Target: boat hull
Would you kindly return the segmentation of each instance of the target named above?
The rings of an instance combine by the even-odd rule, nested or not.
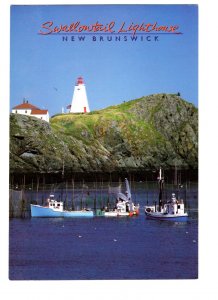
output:
[[[31,205],[31,217],[59,217],[70,218],[85,217],[90,218],[88,217],[93,217],[94,215],[93,211],[59,211],[51,209],[51,208],[39,206],[40,205]]]
[[[104,216],[107,217],[119,217],[126,216],[130,216],[130,217],[138,215],[139,213],[138,211],[130,212],[120,212],[114,211],[110,211],[108,212],[104,212]]]
[[[146,212],[145,213],[147,217],[147,218],[152,219],[165,220],[169,221],[184,222],[188,220],[188,214],[185,213],[180,215],[167,214],[157,213],[158,212],[154,213],[150,213]]]
[[[104,216],[107,217],[117,217],[118,215],[118,213],[116,212],[104,212]]]

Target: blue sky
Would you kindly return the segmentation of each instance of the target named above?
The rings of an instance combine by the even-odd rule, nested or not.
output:
[[[198,10],[196,5],[78,5],[40,6],[11,6],[11,30],[10,103],[12,107],[21,103],[24,97],[31,103],[41,108],[49,109],[50,115],[60,113],[62,108],[71,103],[74,87],[77,77],[81,75],[85,80],[90,109],[95,110],[144,96],[157,93],[176,93],[180,91],[182,98],[198,106]],[[157,35],[159,41],[155,42],[152,34],[150,42],[145,40],[149,35],[137,35],[137,41],[130,41],[131,36],[126,34],[128,41],[124,41],[124,35],[121,36],[121,41],[114,40],[118,34],[114,34],[111,41],[107,41],[107,35],[102,35],[105,41],[99,41],[101,35],[90,34],[85,37],[85,41],[78,41],[78,35],[40,35],[41,25],[48,21],[53,21],[55,25],[65,24],[69,25],[73,22],[79,21],[83,24],[89,25],[97,22],[105,24],[115,20],[115,29],[119,28],[123,21],[127,24],[156,23],[160,25],[179,25],[179,29],[183,34],[178,35],[168,34]],[[92,35],[97,36],[97,41],[92,41]],[[71,36],[75,36],[75,41],[70,41]],[[61,40],[66,36],[68,37],[68,41]],[[84,36],[83,32],[79,36]]]

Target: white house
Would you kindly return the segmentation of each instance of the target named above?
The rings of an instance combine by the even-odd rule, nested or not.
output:
[[[23,100],[23,103],[16,106],[12,108],[12,113],[33,116],[35,117],[43,120],[49,122],[49,115],[48,110],[42,110],[35,106],[29,103],[28,100]]]

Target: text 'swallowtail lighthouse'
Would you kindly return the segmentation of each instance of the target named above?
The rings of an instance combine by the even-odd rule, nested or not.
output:
[[[87,96],[86,91],[86,89],[83,78],[82,77],[78,77],[74,90],[70,112],[71,113],[85,113],[90,112]]]

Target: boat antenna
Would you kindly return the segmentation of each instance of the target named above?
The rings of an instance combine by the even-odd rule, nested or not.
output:
[[[162,200],[163,196],[163,186],[164,178],[162,176],[162,171],[160,167],[159,174],[159,178],[158,176],[159,184],[159,210],[160,212],[163,204]]]

